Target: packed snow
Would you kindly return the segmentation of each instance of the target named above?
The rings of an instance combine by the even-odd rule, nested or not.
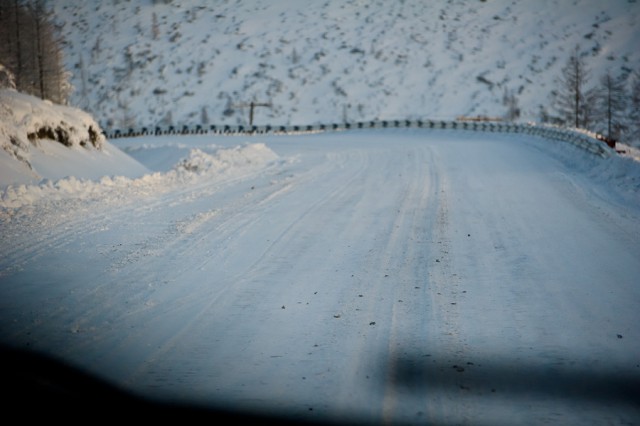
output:
[[[446,130],[382,129],[286,136],[161,136],[104,141],[104,145],[130,159],[131,171],[94,179],[73,177],[4,187],[0,204],[0,332],[3,345],[51,354],[137,395],[155,399],[307,420],[412,424],[605,424],[638,421],[640,265],[640,163],[626,157],[596,157],[571,145],[530,136]],[[67,163],[60,157],[48,161],[63,167]]]

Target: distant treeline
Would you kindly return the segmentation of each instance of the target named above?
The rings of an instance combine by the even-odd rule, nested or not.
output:
[[[552,92],[555,114],[548,114],[542,110],[542,121],[565,126],[586,129],[605,135],[608,140],[631,140],[640,141],[640,70],[632,70],[624,67],[619,74],[615,75],[611,72],[601,76],[594,85],[591,81],[591,71],[587,63],[587,57],[577,46],[568,59],[557,82],[557,86]]]

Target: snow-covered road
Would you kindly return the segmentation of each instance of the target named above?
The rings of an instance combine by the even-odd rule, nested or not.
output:
[[[39,203],[3,213],[0,267],[0,334],[4,343],[51,352],[141,394],[231,408],[266,410],[303,419],[489,424],[609,424],[639,421],[640,364],[640,207],[611,194],[569,158],[586,155],[575,148],[552,148],[552,142],[525,136],[398,130],[249,138],[269,161],[248,163],[239,172],[169,181],[163,169],[146,185],[111,182],[114,191]],[[183,144],[235,147],[248,139],[200,136],[178,139]],[[118,141],[143,163],[156,138]]]

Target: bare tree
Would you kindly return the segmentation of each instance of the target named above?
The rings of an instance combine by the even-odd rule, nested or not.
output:
[[[42,1],[37,1],[34,7],[30,7],[30,11],[32,15],[32,20],[35,32],[35,39],[34,39],[36,46],[35,50],[38,73],[39,91],[41,99],[46,99],[48,90],[45,89],[45,63],[44,56],[46,40],[45,39],[45,35],[47,27],[45,21],[46,17],[43,8]]]
[[[585,89],[591,75],[588,67],[579,53],[579,49],[577,46],[566,64],[559,79],[559,90],[554,92],[555,98],[555,107],[560,116],[560,120],[565,124],[570,124],[577,128],[580,127],[588,128],[593,117],[594,112],[593,103],[595,99],[593,90]]]
[[[628,123],[631,137],[635,141],[637,145],[640,145],[640,70],[636,70],[633,77],[631,88],[629,119]]]
[[[505,87],[503,95],[503,105],[507,107],[507,110],[505,118],[509,121],[513,121],[517,120],[520,116],[520,110],[517,97],[513,91],[509,90]]]
[[[25,11],[21,1],[17,0],[0,2],[0,61],[14,77],[16,85],[20,86],[22,74],[23,74],[22,55],[23,50],[21,44],[23,36],[21,32],[24,27],[25,21]]]
[[[0,2],[0,61],[15,77],[16,89],[20,91],[59,103],[66,103],[72,87],[69,82],[70,75],[65,70],[63,65],[62,44],[58,29],[53,23],[51,12],[46,9],[44,0],[36,0],[29,2],[18,0]]]
[[[21,25],[21,21],[20,17],[21,13],[21,9],[19,6],[19,0],[14,0],[14,8],[15,12],[14,19],[15,30],[16,38],[15,36],[16,50],[14,54],[17,68],[16,70],[17,80],[19,84],[19,79],[22,72],[21,49],[21,34],[20,29]]]
[[[32,20],[35,32],[35,37],[38,73],[39,93],[40,97],[44,99],[48,99],[54,102],[62,104],[66,103],[71,87],[68,81],[68,73],[64,71],[63,62],[62,41],[54,24],[52,18],[52,13],[46,9],[44,0],[35,0],[29,8],[32,15]]]
[[[596,129],[601,133],[606,131],[606,136],[611,139],[619,139],[621,134],[625,127],[625,116],[627,105],[627,99],[625,91],[625,82],[620,79],[615,79],[608,73],[601,77],[597,103],[599,123]]]
[[[159,36],[160,33],[158,20],[157,18],[157,14],[153,11],[152,18],[152,38],[153,40],[157,40]]]

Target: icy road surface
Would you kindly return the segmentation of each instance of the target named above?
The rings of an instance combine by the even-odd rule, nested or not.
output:
[[[288,414],[294,418],[459,424],[613,424],[639,421],[640,365],[640,220],[638,206],[620,201],[568,158],[586,156],[575,148],[552,148],[556,143],[525,136],[396,130],[279,137],[176,137],[173,146],[164,138],[121,140],[118,144],[159,173],[127,184],[105,181],[113,191],[82,188],[61,201],[42,201],[3,212],[0,269],[0,329],[3,343],[51,352],[133,391],[158,398]],[[196,165],[182,168],[194,178],[166,179],[164,164],[183,149],[209,145],[232,147],[252,143],[266,154],[226,173],[197,175]]]

